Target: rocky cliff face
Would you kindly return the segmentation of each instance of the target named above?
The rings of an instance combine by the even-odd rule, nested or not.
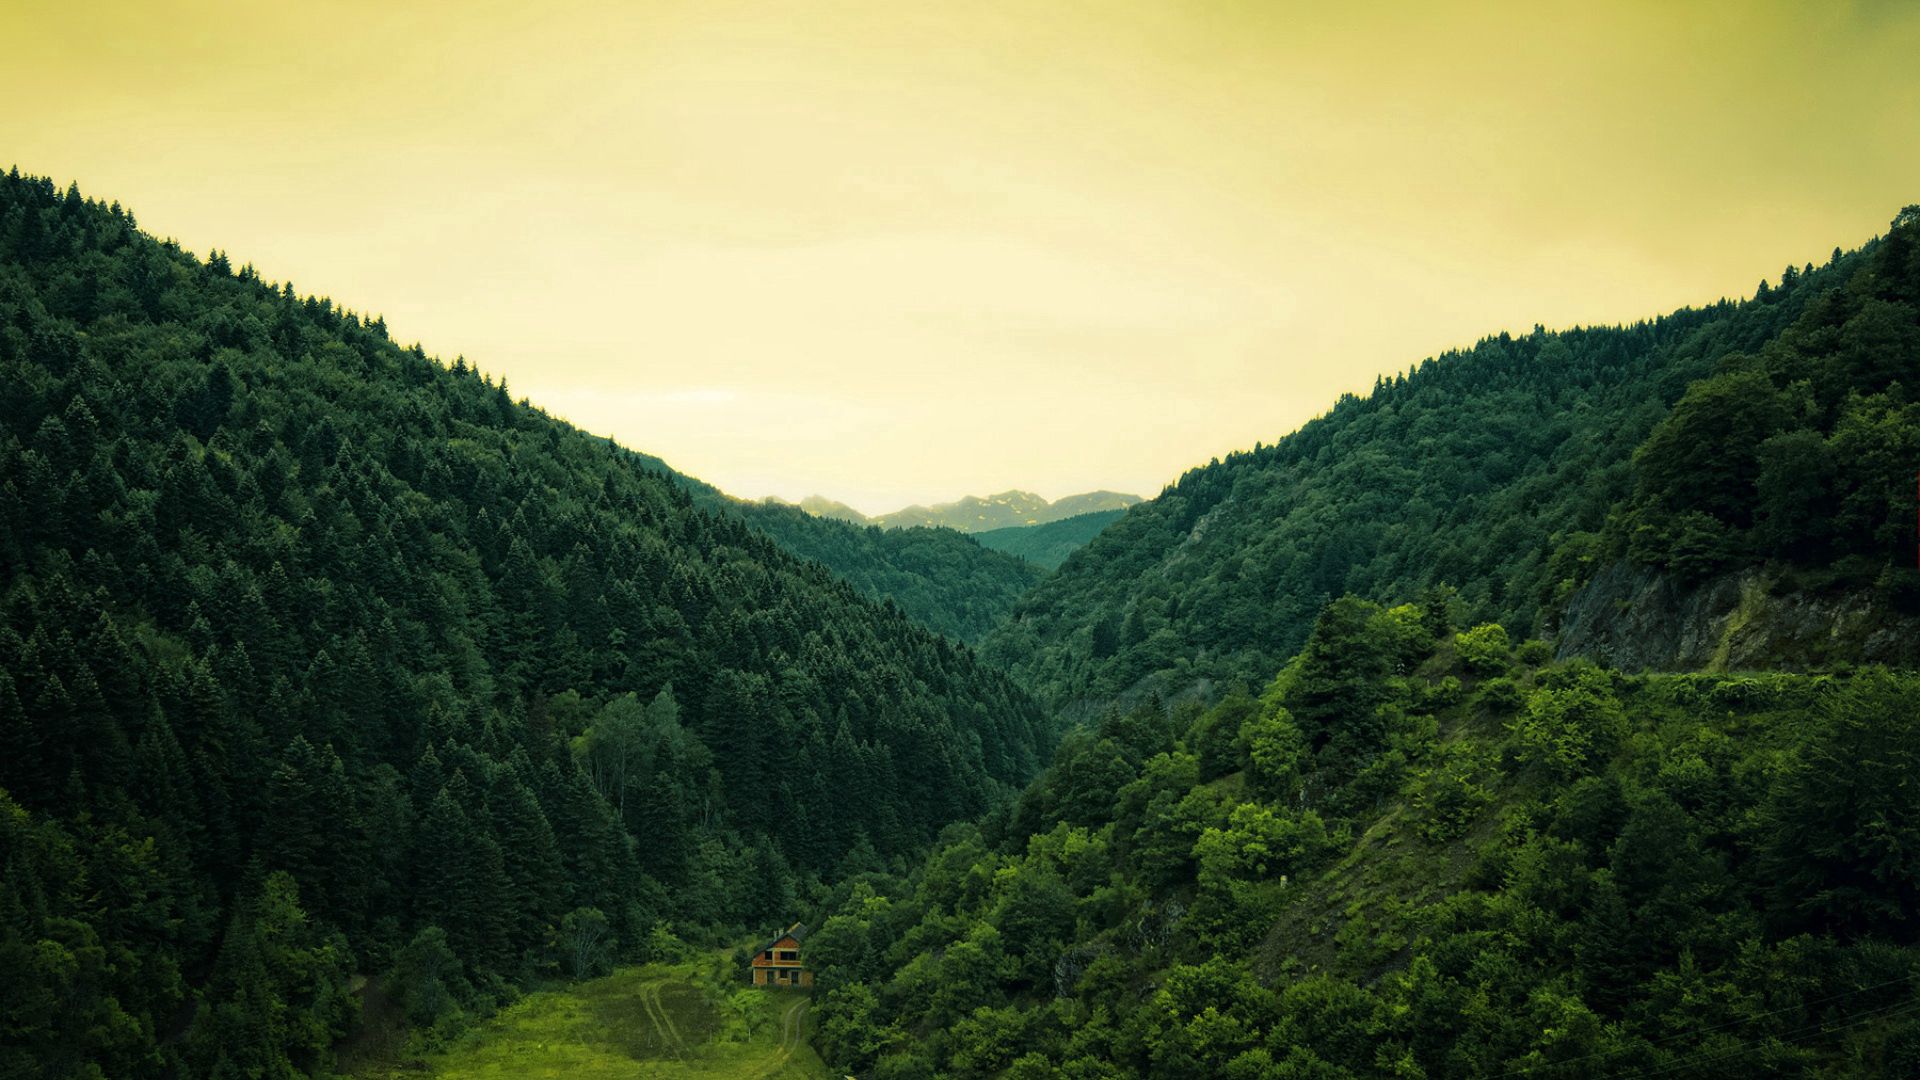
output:
[[[1607,568],[1572,598],[1562,619],[1558,653],[1561,658],[1583,657],[1624,670],[1684,670],[1729,671],[1767,668],[1797,670],[1824,668],[1843,661],[1880,663],[1910,667],[1920,663],[1920,615],[1896,609],[1888,597],[1874,589],[1775,593],[1776,579],[1764,570],[1750,569],[1686,587],[1659,570],[1619,562]]]

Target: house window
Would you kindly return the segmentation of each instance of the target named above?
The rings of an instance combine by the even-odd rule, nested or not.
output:
[[[774,958],[774,951],[770,949],[764,953],[764,958],[771,962]]]
[[[797,950],[778,950],[777,959],[784,962],[791,962],[797,960]]]

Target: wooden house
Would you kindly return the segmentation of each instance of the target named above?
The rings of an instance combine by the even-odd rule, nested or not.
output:
[[[800,949],[808,930],[802,923],[795,923],[770,942],[762,946],[752,957],[752,984],[756,986],[786,986],[809,987],[813,986],[813,974],[803,966]]]

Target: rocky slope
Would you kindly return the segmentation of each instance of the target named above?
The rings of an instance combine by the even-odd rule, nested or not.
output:
[[[1605,568],[1571,598],[1562,621],[1558,649],[1561,658],[1584,657],[1625,671],[1668,670],[1735,671],[1765,669],[1808,670],[1848,661],[1911,667],[1920,662],[1920,611],[1887,590],[1860,588],[1821,590],[1792,588],[1774,571],[1753,567],[1690,585],[1656,569],[1619,561]]]

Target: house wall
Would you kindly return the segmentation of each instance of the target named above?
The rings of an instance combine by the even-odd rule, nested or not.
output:
[[[752,970],[750,981],[755,986],[792,986],[813,987],[813,973],[803,967],[803,962],[799,957],[800,944],[790,936],[784,936],[764,949],[755,953],[751,960]],[[784,950],[791,950],[796,958],[789,960],[769,959],[768,953],[777,954]],[[782,981],[776,973],[790,973],[796,978],[794,982]]]

